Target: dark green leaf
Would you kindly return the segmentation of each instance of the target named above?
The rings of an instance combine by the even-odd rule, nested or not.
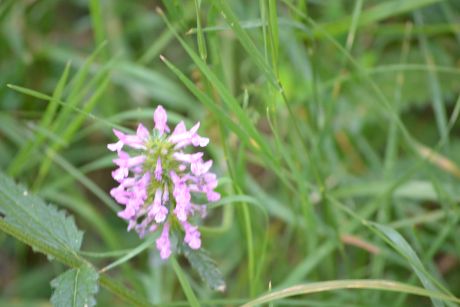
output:
[[[26,188],[16,184],[11,179],[0,172],[0,211],[2,218],[2,225],[19,231],[25,237],[27,237],[27,243],[36,249],[45,252],[44,246],[47,246],[64,254],[72,254],[80,248],[83,236],[83,232],[77,229],[74,219],[53,206],[45,204],[41,199],[29,193]]]
[[[194,250],[185,245],[182,248],[183,253],[188,260],[191,265],[197,272],[203,281],[207,283],[211,289],[216,290],[222,292],[226,290],[226,285],[222,275],[215,262],[208,254],[204,249]]]
[[[92,266],[83,265],[82,267],[68,270],[51,281],[51,286],[55,289],[51,298],[52,306],[63,307],[90,307],[95,305],[96,301],[94,297],[98,290],[98,274]]]

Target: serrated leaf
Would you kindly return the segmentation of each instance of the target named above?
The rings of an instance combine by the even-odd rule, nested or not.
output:
[[[98,281],[99,275],[92,266],[83,265],[82,267],[69,270],[63,273],[51,281],[51,285],[54,290],[51,299],[52,306],[61,307],[90,307],[95,305],[96,303],[94,296],[98,291]]]
[[[20,239],[30,245],[35,249],[46,253],[46,246],[61,253],[64,255],[73,254],[80,249],[83,236],[83,232],[78,229],[72,216],[67,216],[64,211],[60,211],[52,205],[48,205],[40,198],[29,193],[27,189],[17,184],[11,179],[0,171],[0,219],[4,228],[8,227]]]
[[[204,249],[194,250],[189,247],[185,245],[182,248],[183,253],[188,260],[194,270],[196,270],[200,277],[211,289],[222,292],[226,290],[226,284],[220,271],[215,262],[208,254]]]

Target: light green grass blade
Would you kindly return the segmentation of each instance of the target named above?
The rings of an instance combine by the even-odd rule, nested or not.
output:
[[[177,68],[168,60],[162,56],[162,60],[168,67],[184,84],[197,98],[201,102],[216,116],[222,121],[224,122],[227,127],[240,137],[243,142],[249,146],[251,145],[251,141],[245,130],[243,129],[229,117],[224,109],[218,105],[209,97],[204,93],[197,88],[195,84],[191,81]]]
[[[96,196],[108,207],[114,212],[119,211],[120,207],[115,203],[113,199],[109,197],[105,191],[104,191],[84,174],[65,159],[58,154],[54,153],[50,156],[48,156],[50,163],[54,162],[65,170],[71,176],[76,179]]]
[[[375,223],[370,223],[369,225],[376,230],[380,237],[383,235],[384,240],[388,243],[400,254],[405,258],[411,266],[414,271],[417,275],[424,286],[427,290],[435,292],[439,291],[440,283],[439,284],[424,267],[422,263],[415,252],[402,236],[395,230],[387,226]],[[433,299],[432,301],[435,306],[445,306],[443,302]],[[445,291],[444,287],[441,286],[442,291]]]
[[[414,10],[442,1],[443,0],[413,0],[403,1],[393,0],[379,3],[363,11],[360,17],[358,25],[360,27],[375,23],[390,17],[413,11]],[[353,16],[348,16],[337,21],[324,25],[324,29],[331,35],[335,36],[345,32],[349,29],[349,25],[353,22]],[[315,37],[316,36],[320,37],[324,35],[319,31],[313,29]]]
[[[102,0],[89,0],[89,7],[91,19],[94,38],[95,44],[96,46],[100,46],[102,44],[106,41],[106,32],[104,26],[104,18],[101,5]],[[108,57],[108,53],[107,49],[104,49],[103,54],[105,59]]]
[[[272,68],[274,72],[277,79],[279,74],[278,68],[279,60],[279,36],[278,21],[277,4],[277,0],[268,0],[268,22],[269,42],[271,52],[272,62]]]
[[[436,73],[432,68],[435,64],[433,56],[430,50],[430,44],[426,36],[422,32],[418,34],[419,43],[423,53],[429,69],[428,72],[428,81],[432,94],[432,103],[435,115],[438,131],[441,139],[445,139],[448,144],[449,139],[448,134],[448,128],[447,117],[444,103],[444,99],[442,93],[439,79]],[[419,11],[414,11],[414,18],[417,26],[423,26],[424,22],[422,13]]]
[[[275,88],[280,89],[279,83],[275,75],[261,53],[256,46],[247,33],[242,27],[238,19],[230,7],[227,1],[219,0],[212,0],[212,2],[222,14],[234,32],[236,36],[239,40],[243,47],[254,62],[259,68],[265,76]],[[273,7],[270,12],[273,16]],[[270,18],[274,18],[271,15]]]
[[[249,118],[238,102],[228,90],[225,86],[217,77],[211,70],[190,47],[176,32],[175,36],[187,53],[213,86],[214,86],[230,110],[234,111],[241,124],[247,131],[247,133],[253,137],[255,141],[261,150],[268,152],[267,144],[263,140],[260,134],[254,126]],[[166,18],[165,21],[170,29],[174,31],[173,27]],[[162,14],[161,12],[158,13]]]
[[[152,247],[153,246],[153,242],[156,240],[157,236],[150,236],[150,237],[146,239],[140,244],[136,247],[132,249],[122,257],[111,263],[100,270],[101,273],[106,272],[113,268],[122,264],[128,261],[134,257],[141,253],[145,250]]]
[[[206,62],[207,56],[207,50],[206,43],[203,31],[202,30],[202,24],[200,12],[201,8],[201,1],[199,0],[195,0],[196,19],[197,25],[197,40],[198,48],[201,59],[205,62]]]
[[[275,158],[271,149],[268,143],[253,124],[245,111],[238,102],[224,85],[204,62],[200,58],[176,32],[175,34],[177,39],[188,54],[210,82],[216,89],[229,109],[234,112],[242,127],[251,138],[250,141],[250,147],[258,153],[261,152],[266,164],[272,167],[273,171],[275,171],[285,183],[287,182],[286,178],[282,173],[282,172],[279,160]],[[174,32],[174,30],[165,16],[165,21],[170,29]],[[158,14],[164,15],[160,10]]]
[[[166,29],[166,30],[162,32],[159,36],[151,45],[139,59],[139,64],[144,65],[148,64],[149,63],[158,56],[159,56],[161,52],[171,41],[174,37],[174,36],[173,32]]]
[[[11,84],[8,84],[7,86],[12,89],[19,92],[42,100],[46,100],[51,101],[52,99],[52,97],[50,96],[31,89],[26,88],[19,86]]]
[[[342,210],[357,220],[361,221],[362,224],[374,232],[386,242],[404,258],[419,278],[425,288],[429,291],[433,291],[441,293],[444,292],[443,295],[453,296],[450,293],[438,280],[429,273],[413,249],[401,235],[396,230],[384,225],[368,221],[347,207],[331,197],[329,197],[331,201],[338,209]],[[433,300],[433,304],[436,306],[444,306],[443,302],[437,300]]]
[[[181,285],[183,291],[187,299],[189,304],[193,307],[197,307],[201,306],[191,287],[186,275],[185,274],[175,258],[171,258],[171,262],[172,266]]]
[[[298,295],[306,295],[316,293],[347,289],[365,289],[387,291],[397,292],[433,298],[446,301],[460,303],[460,299],[443,294],[399,282],[384,280],[367,280],[343,280],[319,282],[295,286],[272,292],[247,303],[241,306],[246,307],[258,306],[266,303],[273,302],[280,299]]]
[[[66,85],[70,69],[70,63],[68,63],[65,68],[63,73],[60,79],[57,84],[50,101],[43,115],[38,127],[40,129],[36,135],[32,140],[29,140],[27,144],[21,148],[13,161],[11,162],[7,172],[11,176],[16,176],[20,173],[24,166],[30,158],[30,155],[38,150],[45,140],[46,135],[42,132],[48,130],[59,105],[59,102],[62,98],[64,87]]]
[[[96,58],[106,47],[106,42],[102,42],[96,49],[83,63],[78,71],[71,81],[69,94],[66,100],[66,105],[63,109],[58,115],[52,126],[53,131],[59,131],[63,130],[65,126],[69,123],[72,113],[77,107],[83,96],[87,95],[87,90],[84,89],[85,82],[87,81],[90,70]]]
[[[82,109],[83,113],[79,113],[68,125],[61,135],[65,141],[70,142],[71,139],[83,123],[86,118],[86,114],[89,114],[99,101],[109,85],[110,77],[102,75],[101,82],[96,90],[92,96],[88,100]],[[52,157],[63,147],[57,143],[53,143],[47,151],[47,155],[40,165],[38,175],[34,185],[35,188],[41,185],[41,184],[48,173],[52,163]]]

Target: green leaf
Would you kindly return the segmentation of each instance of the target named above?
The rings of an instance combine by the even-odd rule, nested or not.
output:
[[[5,230],[10,233],[20,234],[27,243],[37,250],[46,253],[46,246],[68,255],[69,253],[73,255],[78,251],[81,245],[83,236],[83,232],[76,227],[74,219],[53,206],[45,204],[43,200],[33,195],[30,195],[26,188],[16,184],[7,176],[0,172],[0,221],[0,229]]]
[[[208,254],[205,250],[201,249],[197,250],[194,250],[189,247],[185,245],[181,248],[183,253],[193,268],[199,275],[204,282],[207,283],[210,288],[221,292],[225,291],[226,285],[222,275],[215,262]]]
[[[0,171],[0,230],[27,244],[33,248],[73,268],[54,280],[51,285],[57,289],[52,299],[53,303],[58,306],[85,306],[78,303],[83,298],[88,297],[87,305],[91,306],[95,304],[88,294],[94,295],[98,290],[94,286],[98,279],[98,275],[93,267],[77,253],[82,243],[83,233],[77,229],[73,217],[66,216],[63,211],[59,211],[53,206],[45,204],[40,198],[32,195],[23,187],[14,183],[15,182]],[[124,300],[131,306],[151,306],[144,298],[102,274],[100,281],[101,285]],[[58,285],[73,275],[74,289],[75,305],[68,304],[61,300],[63,291]]]
[[[94,296],[98,291],[98,274],[92,266],[83,265],[82,267],[68,270],[51,281],[51,285],[54,290],[51,299],[52,306],[75,307],[90,307],[95,305],[96,303]]]

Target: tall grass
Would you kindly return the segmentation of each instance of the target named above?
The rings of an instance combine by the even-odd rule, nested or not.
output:
[[[0,166],[9,176],[29,186],[35,194],[73,214],[80,229],[87,234],[80,255],[101,270],[98,305],[155,304],[181,306],[256,305],[260,304],[316,306],[405,306],[430,303],[442,307],[460,303],[459,158],[460,141],[457,121],[460,108],[459,26],[460,8],[455,0],[321,1],[291,0],[98,1],[5,1],[0,2]],[[152,242],[139,240],[114,213],[120,209],[107,193],[114,184],[110,176],[113,156],[106,148],[113,127],[130,131],[138,121],[152,126],[153,109],[160,103],[167,108],[172,122],[201,120],[201,130],[212,139],[208,155],[214,159],[222,198],[212,209],[202,228],[203,244],[224,275],[227,286],[224,292],[212,291],[180,256],[162,263]],[[26,246],[0,232],[0,281],[1,305],[38,305],[50,297],[49,281],[65,268],[34,253]]]

